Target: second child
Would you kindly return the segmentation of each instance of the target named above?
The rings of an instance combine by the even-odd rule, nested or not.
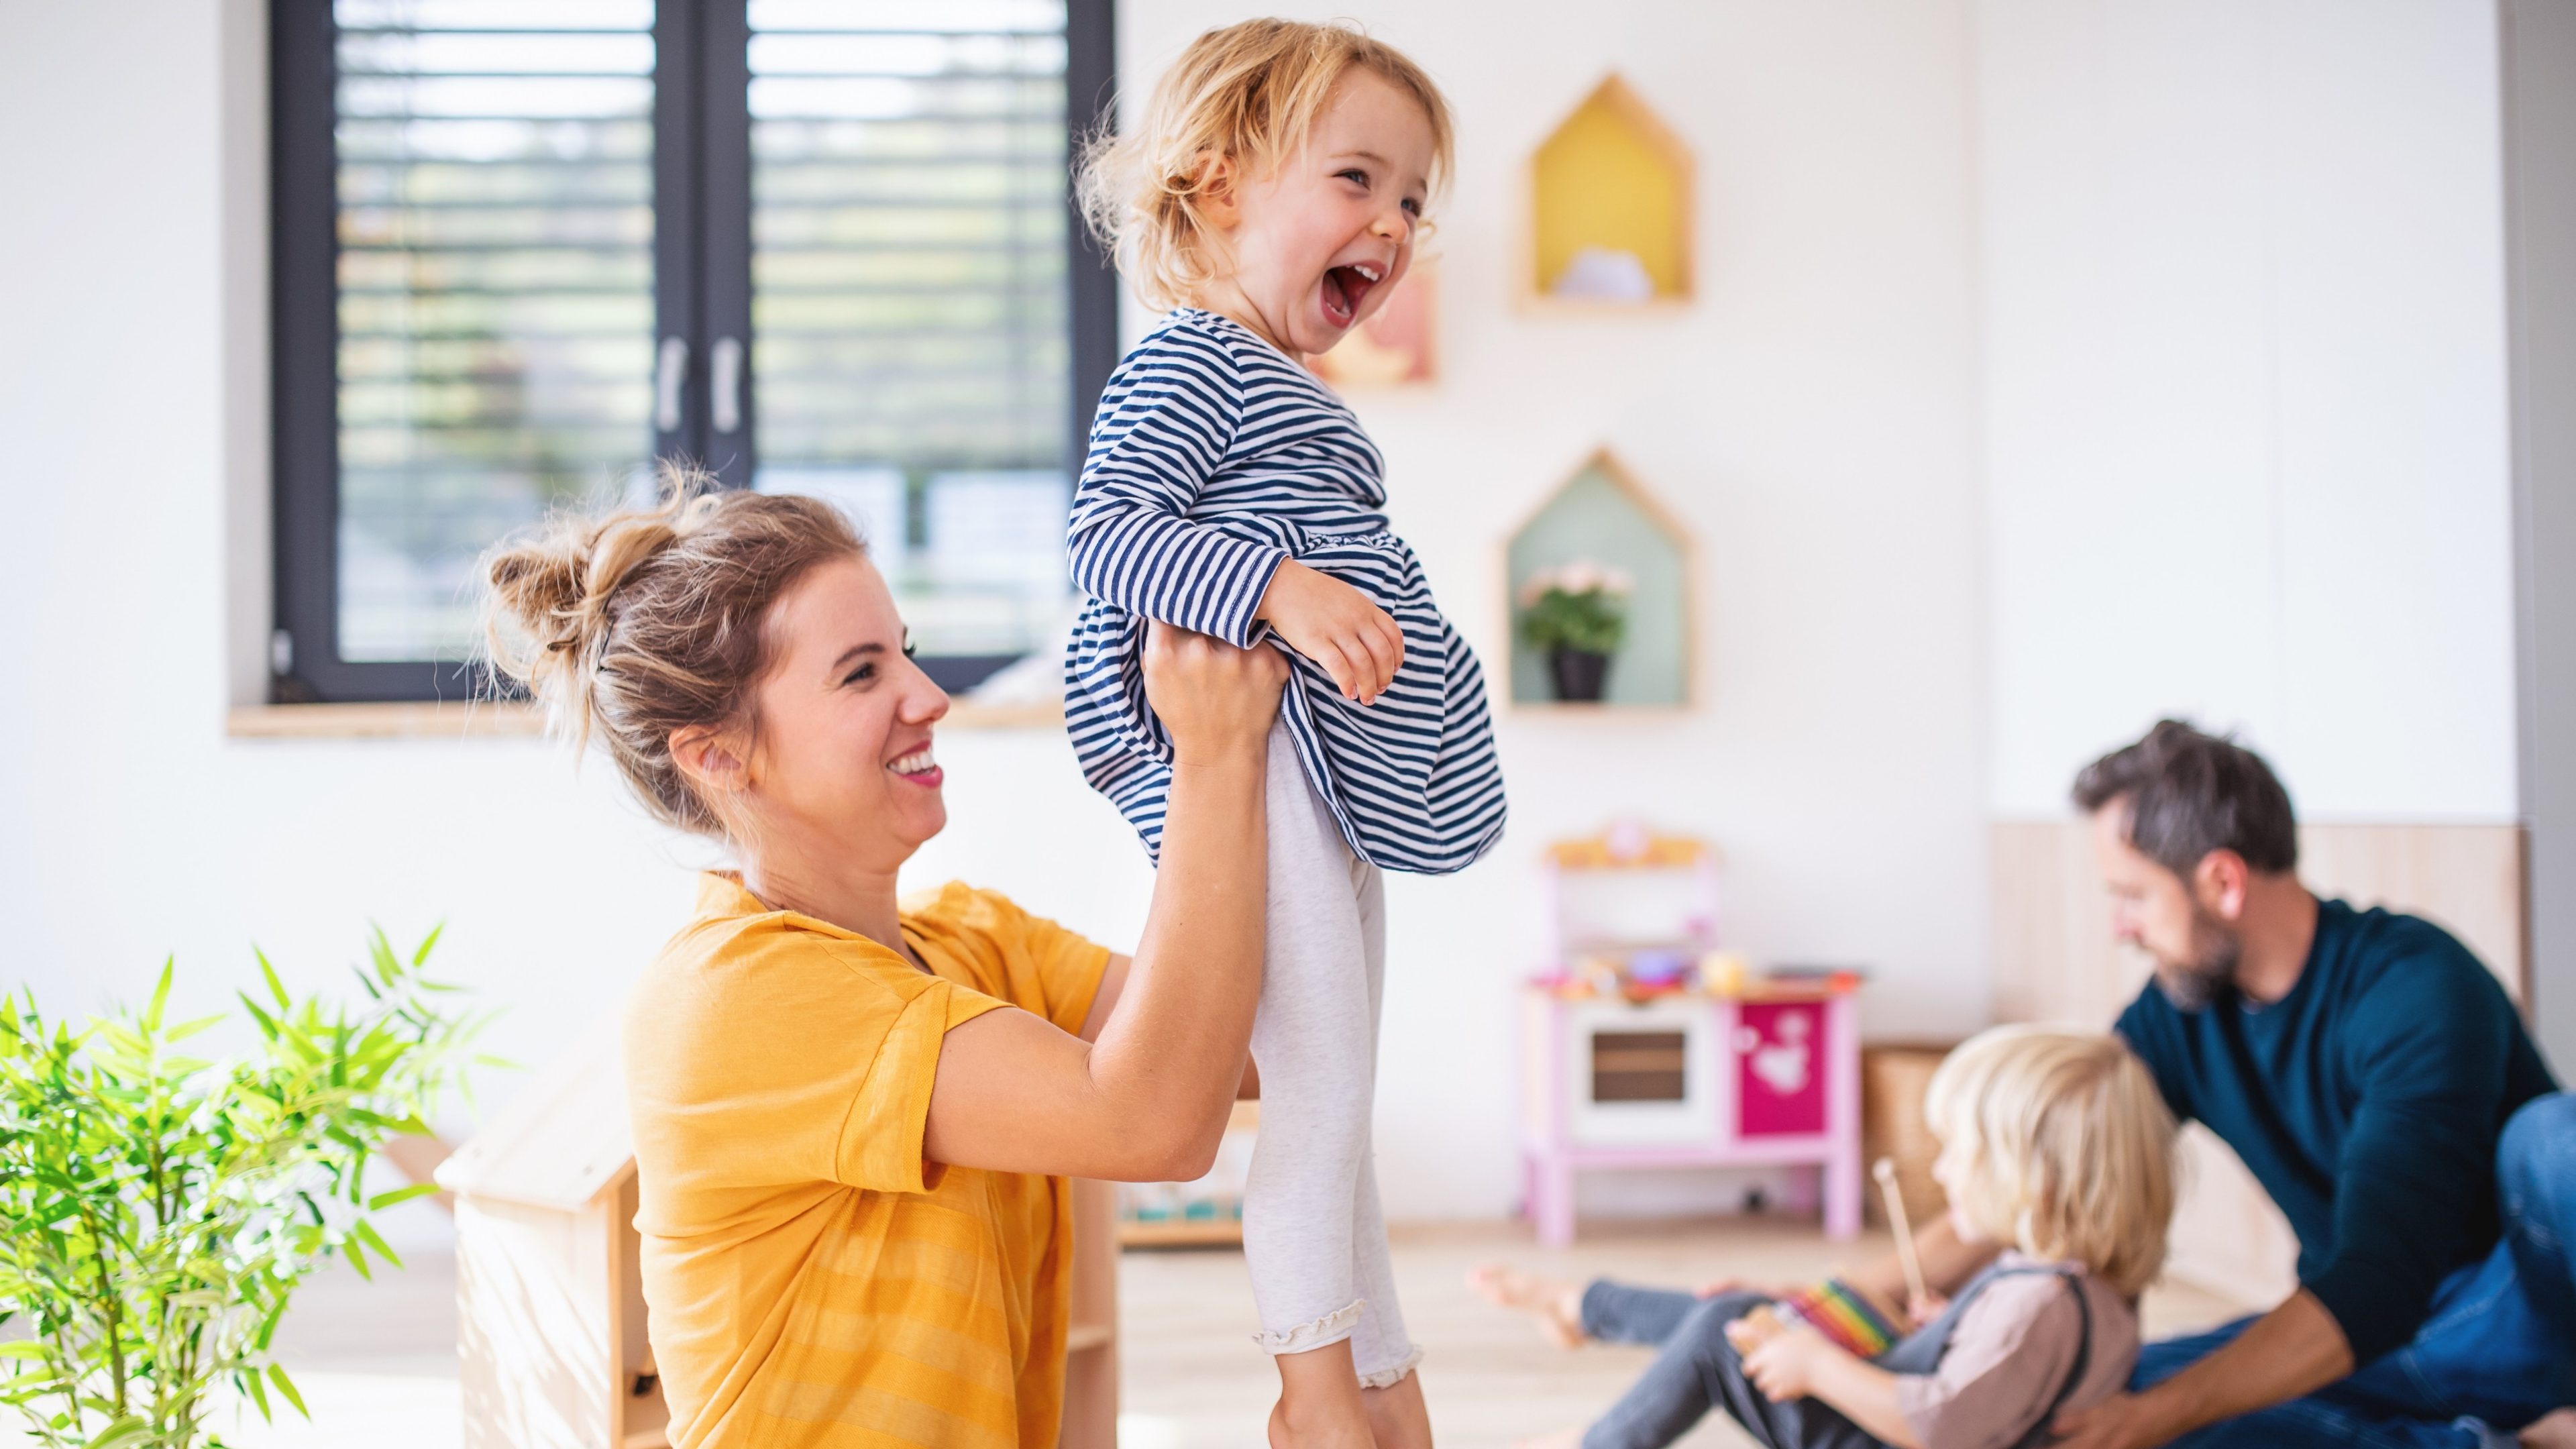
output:
[[[2174,1123],[2147,1071],[2116,1036],[2048,1028],[2000,1027],[1973,1038],[1946,1058],[1930,1085],[1926,1117],[1942,1145],[1934,1173],[1949,1197],[1948,1220],[1922,1236],[1937,1252],[1926,1273],[1952,1296],[1898,1308],[1901,1279],[1890,1269],[1787,1294],[1721,1291],[1706,1296],[1599,1281],[1577,1288],[1488,1267],[1475,1281],[1495,1301],[1537,1313],[1562,1343],[1602,1340],[1660,1345],[1659,1358],[1590,1430],[1534,1442],[1527,1448],[1664,1449],[1714,1407],[1769,1449],[2009,1449],[2045,1443],[2057,1415],[2101,1401],[2125,1386],[2140,1349],[2136,1298],[2161,1269],[2174,1197]],[[1892,1322],[1917,1324],[1900,1338]]]

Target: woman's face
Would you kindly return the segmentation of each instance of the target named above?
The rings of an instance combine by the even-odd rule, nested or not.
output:
[[[882,577],[867,559],[852,557],[816,566],[774,603],[768,620],[772,665],[754,691],[757,724],[745,775],[761,846],[797,843],[838,852],[841,864],[892,871],[944,826],[943,775],[932,754],[932,729],[948,710],[948,697],[908,656],[904,626]]]

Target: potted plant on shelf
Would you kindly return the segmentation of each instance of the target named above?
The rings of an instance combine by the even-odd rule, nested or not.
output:
[[[1572,702],[1598,702],[1605,697],[1608,668],[1624,637],[1627,601],[1634,584],[1627,572],[1581,559],[1549,569],[1542,569],[1524,581],[1519,592],[1522,636],[1547,659],[1557,699]]]
[[[302,1277],[335,1252],[368,1277],[370,1257],[401,1266],[368,1214],[436,1190],[430,1183],[367,1194],[363,1168],[391,1137],[429,1131],[425,1119],[450,1086],[461,1086],[468,1042],[486,1019],[447,1007],[423,971],[436,931],[405,959],[377,932],[358,978],[370,1000],[356,1009],[291,997],[263,956],[266,1003],[239,995],[258,1036],[248,1057],[219,1061],[185,1055],[181,1044],[230,1016],[164,1022],[173,976],[167,963],[147,1007],[92,1020],[79,1031],[44,1020],[29,993],[0,1001],[0,1328],[0,1404],[16,1411],[28,1436],[47,1446],[188,1449],[222,1444],[209,1420],[227,1384],[266,1418],[273,1394],[303,1413],[301,1392],[270,1356],[271,1339]]]

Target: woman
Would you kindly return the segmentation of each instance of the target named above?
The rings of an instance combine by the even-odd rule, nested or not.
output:
[[[913,663],[888,589],[841,515],[814,499],[714,491],[682,481],[662,508],[563,519],[486,559],[492,656],[576,741],[598,736],[644,804],[669,823],[728,842],[741,869],[704,876],[694,916],[637,982],[626,1020],[627,1089],[636,1142],[643,1283],[676,1446],[1053,1445],[1057,1434],[1068,1306],[1069,1204],[1063,1177],[1184,1181],[1207,1170],[1244,1069],[1263,941],[1266,740],[1285,673],[1277,653],[1158,630],[1144,684],[1177,758],[1164,855],[1144,937],[1131,961],[963,884],[898,909],[896,872],[946,822],[931,737],[948,699]]]

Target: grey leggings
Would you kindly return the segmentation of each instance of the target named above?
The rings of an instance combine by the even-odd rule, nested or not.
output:
[[[1384,957],[1382,880],[1376,867],[1353,856],[1324,802],[1311,790],[1284,720],[1271,731],[1267,784],[1268,882],[1264,977],[1250,1045],[1261,1078],[1261,1118],[1244,1198],[1244,1249],[1262,1329],[1256,1340],[1273,1354],[1304,1352],[1349,1339],[1355,1372],[1365,1387],[1389,1387],[1410,1372],[1420,1355],[1406,1334],[1395,1294],[1373,1160],[1371,1120]]]
[[[1883,1444],[1813,1397],[1782,1405],[1766,1399],[1747,1378],[1738,1353],[1723,1334],[1726,1325],[1770,1301],[1760,1294],[1736,1293],[1700,1298],[1688,1293],[1632,1287],[1600,1279],[1587,1287],[1580,1306],[1583,1331],[1594,1340],[1658,1345],[1662,1351],[1636,1383],[1584,1434],[1583,1449],[1663,1449],[1686,1433],[1713,1408],[1722,1409],[1765,1449],[1883,1449]]]

